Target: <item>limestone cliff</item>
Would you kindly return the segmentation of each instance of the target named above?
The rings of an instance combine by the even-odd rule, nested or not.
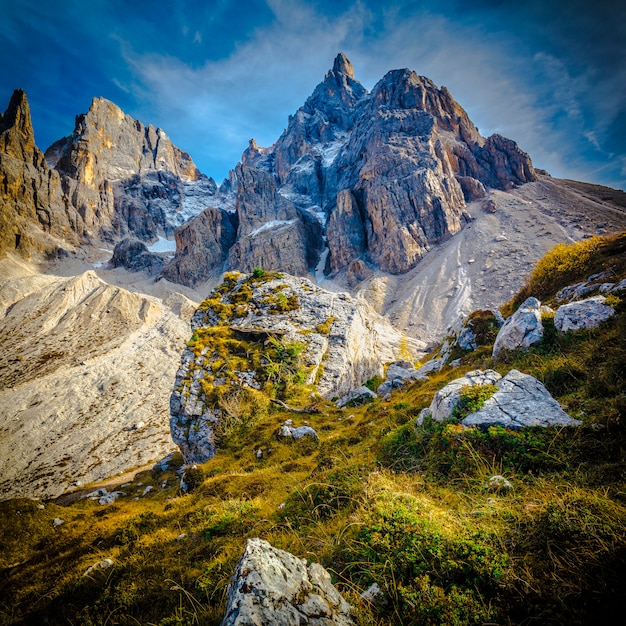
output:
[[[153,240],[159,233],[172,234],[174,228],[181,225],[208,205],[217,188],[215,182],[200,173],[189,155],[176,147],[162,129],[144,125],[123,112],[118,106],[103,98],[94,98],[88,112],[77,117],[74,131],[71,135],[56,142],[46,152],[47,163],[63,175],[63,189],[81,214],[86,225],[92,232],[113,240],[131,233],[143,240]]]

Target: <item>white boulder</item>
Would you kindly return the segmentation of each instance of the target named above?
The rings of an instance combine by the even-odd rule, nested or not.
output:
[[[606,300],[605,296],[596,296],[583,300],[573,302],[560,306],[557,310],[554,317],[554,323],[557,330],[561,332],[566,332],[570,330],[578,330],[588,328],[595,328],[615,314],[614,309],[605,304]]]
[[[513,429],[518,429],[534,426],[576,426],[582,423],[578,420],[574,419],[567,415],[541,382],[529,375],[512,369],[504,378],[492,370],[480,371],[469,372],[465,377],[453,381],[437,392],[429,408],[422,411],[417,422],[419,426],[427,415],[438,421],[449,419],[460,399],[461,389],[472,384],[494,384],[497,388],[493,395],[487,399],[482,407],[461,420],[462,425],[468,427],[488,427],[497,425]]]
[[[497,335],[493,349],[493,357],[496,359],[502,350],[514,350],[520,348],[527,348],[541,340],[543,336],[543,326],[541,318],[541,303],[535,297],[529,297],[522,304],[516,312],[507,319]]]
[[[499,373],[493,370],[473,370],[462,377],[454,380],[449,383],[435,394],[434,398],[429,408],[422,411],[418,419],[418,424],[421,424],[426,416],[430,416],[434,421],[443,421],[449,418],[454,409],[459,402],[462,389],[469,386],[492,384],[496,383],[501,377]]]
[[[253,625],[274,626],[298,626],[308,624],[318,626],[354,626],[350,606],[331,583],[330,574],[320,565],[315,563],[310,565],[288,552],[275,548],[263,540],[256,538],[248,540],[242,557],[237,566],[228,588],[226,611],[221,626],[244,626]]]

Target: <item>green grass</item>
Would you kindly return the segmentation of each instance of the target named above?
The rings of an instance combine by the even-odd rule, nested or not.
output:
[[[275,387],[260,391],[236,390],[215,397],[225,415],[217,456],[185,476],[191,490],[181,493],[175,469],[140,473],[118,502],[105,506],[81,499],[62,505],[48,501],[42,510],[31,500],[0,502],[0,624],[219,624],[222,620],[226,587],[248,537],[261,537],[278,547],[327,567],[339,589],[354,606],[359,626],[388,626],[392,624],[617,624],[626,610],[622,584],[626,577],[626,401],[624,394],[626,354],[626,308],[620,299],[614,302],[617,315],[597,329],[559,335],[546,317],[544,341],[525,352],[515,352],[494,364],[489,344],[462,356],[460,368],[444,368],[429,379],[395,391],[390,400],[342,410],[317,399],[318,414],[302,415],[281,410],[268,400]],[[581,428],[508,430],[496,426],[484,430],[428,420],[416,428],[416,417],[444,384],[475,368],[494,368],[502,375],[515,368],[538,377],[571,415],[584,421]],[[262,370],[265,354],[297,371],[298,345],[248,345],[222,325],[213,331],[199,330],[189,343],[195,352],[212,345],[217,371],[231,370],[244,358]],[[619,237],[599,247],[567,281],[575,282],[599,267],[614,267],[619,280],[624,256]],[[286,443],[275,434],[285,419],[315,427],[321,440]],[[387,602],[373,607],[358,597],[374,581],[385,591]],[[485,485],[494,474],[504,475],[514,487],[506,492],[490,492]],[[84,576],[87,567],[111,557],[115,567]],[[238,276],[226,276],[224,294],[238,282]],[[311,394],[286,382],[284,393]],[[148,483],[155,487],[147,496],[139,497]],[[53,528],[54,517],[65,519],[63,526]],[[467,402],[481,402],[485,389]],[[484,335],[490,337],[491,323],[488,319]],[[557,274],[554,288],[564,285]],[[245,306],[245,292],[237,305]]]

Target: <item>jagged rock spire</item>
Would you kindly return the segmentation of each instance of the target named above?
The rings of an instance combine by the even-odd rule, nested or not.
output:
[[[354,78],[354,69],[352,64],[344,53],[340,52],[337,56],[334,61],[333,67],[333,71],[336,72],[345,74],[351,78]]]
[[[0,151],[8,154],[22,161],[32,163],[35,156],[41,156],[35,145],[35,141],[31,118],[30,109],[25,92],[21,89],[16,89],[13,93],[7,109],[3,116],[0,116]]]

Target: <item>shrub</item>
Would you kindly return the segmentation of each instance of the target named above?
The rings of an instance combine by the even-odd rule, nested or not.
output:
[[[447,529],[445,524],[429,519],[430,515],[424,504],[409,494],[383,494],[368,515],[362,519],[362,526],[352,547],[354,561],[350,568],[355,576],[378,577],[383,580],[395,614],[402,616],[403,623],[418,624],[480,624],[498,619],[498,610],[489,603],[506,577],[509,559],[494,536],[483,531],[469,531],[461,528]],[[393,572],[393,577],[383,577],[383,571]]]
[[[472,313],[468,319],[467,324],[471,329],[475,336],[477,346],[489,345],[494,343],[500,327],[497,319],[492,311],[488,310],[479,310]]]
[[[283,342],[275,337],[271,336],[267,342],[267,348],[264,354],[265,365],[264,369],[266,378],[269,382],[273,383],[274,387],[280,391],[284,392],[287,386],[292,383],[303,383],[306,378],[306,374],[302,368],[301,359],[300,355],[305,348],[305,344],[297,341]]]
[[[215,430],[217,442],[219,446],[228,444],[230,448],[236,442],[230,441],[235,435],[245,432],[253,425],[256,420],[260,419],[266,415],[269,407],[269,400],[266,395],[253,389],[242,387],[229,387],[225,393],[218,399],[218,406],[221,411],[220,421]]]
[[[369,389],[374,392],[376,392],[377,388],[384,382],[384,379],[377,375],[376,375],[369,379],[365,382],[365,386]]]
[[[464,387],[460,392],[459,401],[451,413],[452,418],[460,421],[470,414],[479,410],[485,403],[498,389],[497,385],[489,384],[482,385],[473,385]]]
[[[337,321],[337,318],[333,316],[329,316],[324,322],[317,325],[315,330],[320,334],[325,335],[329,335],[331,331],[332,324]]]

